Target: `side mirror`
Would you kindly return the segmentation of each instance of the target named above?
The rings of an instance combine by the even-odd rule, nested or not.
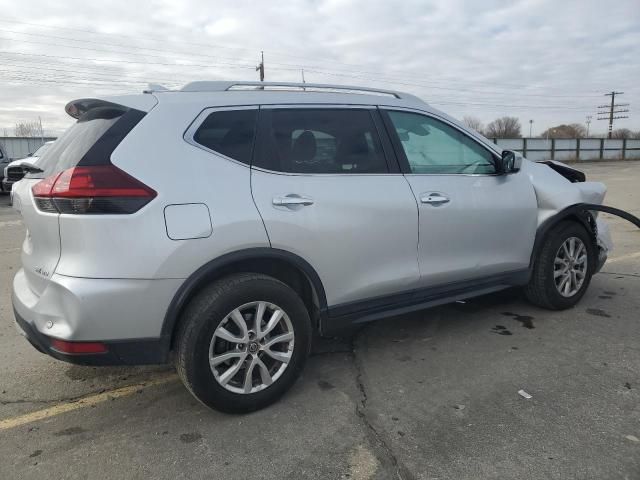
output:
[[[32,157],[33,156],[33,152],[29,152],[31,153],[28,153],[27,157]]]
[[[516,173],[520,170],[522,162],[522,156],[513,151],[509,150],[503,150],[501,157],[498,167],[499,173],[504,174]]]

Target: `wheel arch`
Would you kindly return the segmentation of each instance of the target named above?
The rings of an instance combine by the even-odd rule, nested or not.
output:
[[[166,312],[161,331],[161,335],[169,350],[173,347],[174,337],[180,318],[181,313],[190,300],[202,288],[210,283],[233,273],[261,273],[274,277],[294,289],[301,297],[308,309],[316,330],[320,325],[320,319],[327,310],[327,302],[324,288],[319,276],[313,267],[302,257],[284,250],[265,247],[260,247],[231,252],[215,259],[203,265],[186,279],[175,294]]]
[[[592,237],[593,245],[597,246],[597,229],[595,219],[586,207],[586,204],[574,204],[560,211],[543,222],[537,229],[529,267],[532,271],[536,259],[549,233],[563,221],[574,221],[583,226]]]

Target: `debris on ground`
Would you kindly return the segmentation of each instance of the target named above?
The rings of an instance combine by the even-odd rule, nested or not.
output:
[[[525,391],[521,389],[517,393],[521,396],[526,399],[531,399],[532,397],[532,395],[531,395]]]

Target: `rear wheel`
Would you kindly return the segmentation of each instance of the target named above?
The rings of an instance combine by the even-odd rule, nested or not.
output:
[[[310,350],[311,324],[308,312],[300,297],[287,285],[271,277],[257,274],[237,274],[218,281],[203,290],[188,305],[182,317],[176,340],[176,364],[179,375],[192,394],[207,406],[226,412],[248,412],[262,408],[274,402],[288,390],[301,372]]]
[[[525,289],[526,296],[532,303],[548,309],[559,310],[572,307],[581,299],[589,285],[596,263],[596,256],[591,237],[583,226],[575,222],[567,221],[560,224],[548,234],[535,262],[532,277]]]

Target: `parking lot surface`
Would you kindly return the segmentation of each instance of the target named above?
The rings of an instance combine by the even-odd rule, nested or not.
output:
[[[352,338],[319,341],[301,379],[281,401],[266,410],[243,416],[226,415],[204,408],[186,391],[170,366],[131,368],[95,368],[68,365],[38,353],[15,331],[10,299],[10,282],[19,266],[24,227],[4,196],[0,198],[0,479],[80,478],[109,479],[113,478],[338,479],[515,479],[640,479],[640,229],[607,214],[616,248],[602,272],[595,276],[584,299],[573,309],[560,312],[545,311],[527,304],[516,289],[366,325]],[[640,161],[581,164],[589,179],[606,182],[609,190],[605,203],[640,215]],[[517,393],[521,389],[532,396],[528,400]]]

